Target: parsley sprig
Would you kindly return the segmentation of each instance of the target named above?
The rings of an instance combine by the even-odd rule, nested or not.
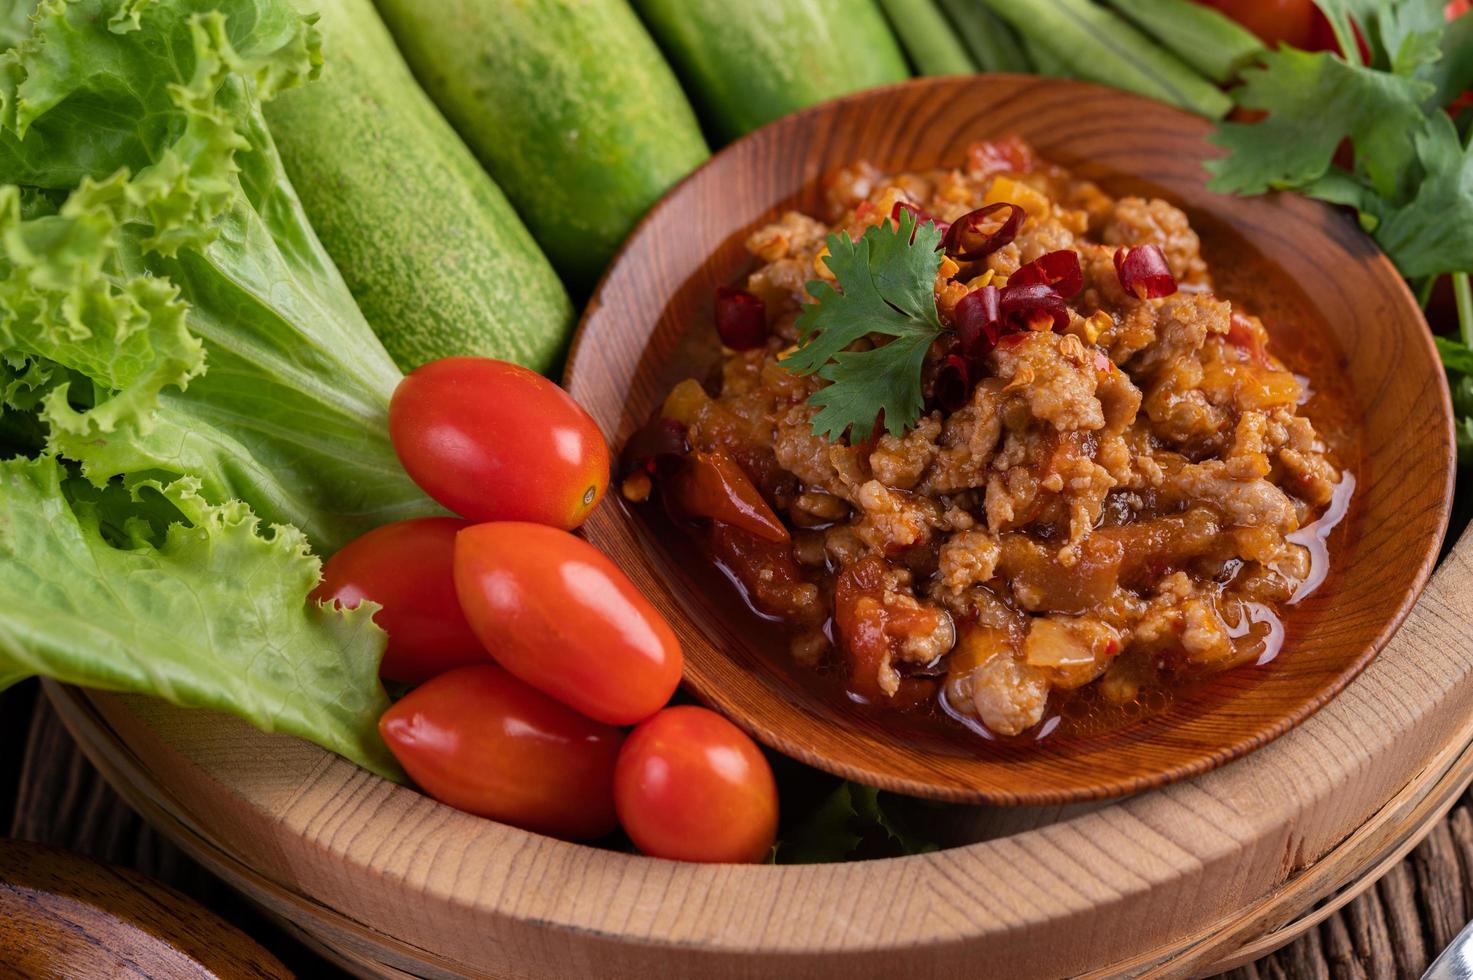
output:
[[[921,371],[926,352],[943,330],[935,303],[934,286],[941,259],[941,232],[932,221],[917,227],[917,216],[903,208],[897,221],[870,227],[857,242],[842,230],[828,236],[826,263],[839,288],[817,279],[806,286],[814,302],[806,306],[797,322],[801,346],[783,361],[784,367],[797,375],[818,375],[830,383],[813,394],[809,402],[820,409],[812,421],[815,434],[837,442],[847,430],[854,442],[869,440],[881,416],[887,431],[898,436],[908,430],[922,413]],[[857,340],[890,338],[867,350],[848,350]]]
[[[1473,270],[1473,110],[1454,116],[1446,108],[1473,83],[1473,13],[1446,23],[1441,0],[1316,0],[1331,21],[1342,52],[1306,52],[1287,47],[1262,55],[1260,67],[1246,70],[1233,94],[1239,106],[1269,113],[1260,123],[1222,123],[1213,139],[1230,154],[1209,164],[1213,189],[1244,195],[1286,188],[1357,210],[1363,228],[1372,235],[1425,302],[1436,279],[1451,274],[1460,322],[1459,340],[1440,338],[1438,345],[1453,388],[1460,450],[1465,462],[1473,464],[1473,301],[1469,297],[1469,275]],[[1348,139],[1352,150],[1348,166],[1336,165],[1337,148]],[[1371,55],[1365,60],[1356,39],[1357,27]]]

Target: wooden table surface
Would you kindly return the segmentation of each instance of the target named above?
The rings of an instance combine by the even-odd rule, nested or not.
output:
[[[0,754],[0,831],[14,838],[47,843],[139,871],[174,886],[245,931],[301,977],[338,978],[346,975],[308,951],[151,829],[118,798],[78,750],[32,680],[0,695],[0,737],[8,748]],[[1427,839],[1375,886],[1299,940],[1263,960],[1228,975],[1235,980],[1254,978],[1416,978],[1473,914],[1473,794],[1467,794]]]

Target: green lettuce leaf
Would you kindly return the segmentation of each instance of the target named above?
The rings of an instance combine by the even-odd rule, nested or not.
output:
[[[383,774],[398,773],[375,729],[387,699],[376,675],[385,639],[366,609],[348,614],[308,603],[320,569],[315,557],[386,521],[439,512],[403,473],[387,437],[387,405],[401,376],[376,340],[303,214],[261,115],[260,102],[311,77],[322,63],[315,27],[286,0],[40,0],[20,41],[0,56],[0,491],[0,686],[31,674],[233,712],[262,728],[305,737]]]
[[[75,503],[63,489],[64,467],[52,457],[0,461],[0,596],[0,680],[38,673],[66,682],[111,690],[154,694],[181,705],[231,711],[265,730],[307,737],[388,777],[400,770],[372,731],[389,701],[376,680],[385,635],[370,621],[372,606],[343,613],[301,601],[318,580],[319,566],[298,530],[282,526],[260,535],[256,518],[239,502],[214,507],[204,501],[192,480],[91,493],[84,484]],[[163,531],[139,515],[138,497],[170,509],[178,519]]]
[[[60,367],[41,409],[54,451],[79,463],[94,484],[139,474],[197,478],[210,500],[244,499],[265,521],[300,527],[315,546],[329,551],[385,521],[434,512],[395,460],[386,432],[387,403],[400,375],[372,333],[303,215],[262,119],[258,100],[308,78],[320,61],[315,32],[284,0],[162,0],[140,5],[113,0],[45,1],[36,12],[31,36],[0,59],[0,180],[15,186],[0,192],[0,351]],[[23,190],[60,200],[50,213],[24,206]]]

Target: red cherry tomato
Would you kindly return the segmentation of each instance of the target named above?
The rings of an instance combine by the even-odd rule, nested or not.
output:
[[[765,859],[774,843],[778,821],[778,804],[775,780],[766,758],[751,739],[723,716],[699,706],[679,706],[666,709],[633,730],[621,750],[615,772],[615,800],[619,818],[631,840],[647,855],[672,859],[703,862],[754,863]]]
[[[1198,0],[1206,5],[1216,8],[1255,34],[1267,45],[1272,48],[1283,42],[1298,48],[1308,48],[1314,35],[1317,11],[1312,0]]]
[[[365,598],[383,606],[373,620],[390,635],[380,672],[383,678],[412,685],[459,666],[491,661],[462,613],[455,593],[453,570],[455,535],[469,524],[453,518],[427,518],[394,523],[375,529],[350,542],[323,565],[322,580],[312,596],[321,601],[335,601],[345,608],[356,608]]]
[[[582,523],[601,499],[608,484],[610,467],[608,445],[592,418],[558,386],[528,369],[488,358],[452,357],[426,364],[409,374],[394,392],[389,411],[390,435],[399,459],[413,480],[429,495],[455,513],[475,521],[518,520],[571,529]]]
[[[535,524],[506,522],[474,526],[459,533],[456,544],[455,581],[461,607],[486,650],[509,672],[587,716],[609,724],[634,724],[652,715],[666,704],[681,680],[682,656],[679,642],[669,625],[609,559],[583,540],[563,531]]]
[[[617,825],[613,796],[613,772],[624,735],[619,729],[589,720],[520,681],[495,664],[460,668],[432,679],[395,704],[380,718],[380,733],[409,776],[432,797],[453,807],[533,831],[572,840],[588,840],[609,834]]]

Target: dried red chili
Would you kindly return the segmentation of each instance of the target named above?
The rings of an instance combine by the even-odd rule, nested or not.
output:
[[[943,236],[943,240],[951,227],[951,223],[942,221],[925,211],[906,201],[897,201],[892,208],[891,217],[898,225],[902,213],[907,211],[915,215],[916,229],[927,222],[934,223]],[[915,232],[913,228],[910,241],[913,242]]]
[[[953,222],[943,240],[943,248],[948,256],[963,261],[974,261],[984,258],[1014,240],[1026,215],[1019,205],[1000,201],[966,213]]]
[[[1120,284],[1127,293],[1142,299],[1157,298],[1171,295],[1177,291],[1177,283],[1165,257],[1159,246],[1152,244],[1122,247],[1114,254],[1114,264]]]
[[[620,457],[621,470],[625,476],[638,472],[644,472],[650,475],[667,473],[688,455],[691,449],[686,425],[678,420],[657,416],[636,431],[625,444]]]
[[[1000,290],[996,287],[988,285],[967,293],[956,304],[953,310],[953,321],[956,329],[962,356],[975,362],[996,344],[1003,331],[1002,317],[1000,309]]]
[[[667,501],[688,517],[710,519],[745,531],[768,541],[787,542],[791,535],[735,459],[719,451],[708,453],[696,451],[688,456],[684,465],[668,483]]]
[[[1014,285],[1010,282],[1000,291],[999,309],[1008,333],[1031,329],[1040,331],[1050,329],[1062,333],[1069,325],[1069,316],[1066,302],[1062,296],[1049,286],[1041,284]]]
[[[954,353],[947,356],[938,370],[933,385],[933,400],[942,411],[949,414],[962,408],[970,398],[972,386],[971,381],[971,371],[968,361],[960,355]]]
[[[1041,284],[1049,286],[1066,299],[1076,295],[1083,289],[1084,281],[1078,253],[1071,250],[1058,250],[1049,252],[1022,266],[1008,278],[1008,285],[1028,285]]]
[[[718,286],[715,292],[715,326],[723,345],[734,350],[748,350],[763,346],[768,338],[768,329],[765,304],[761,298],[747,291],[727,286]]]

